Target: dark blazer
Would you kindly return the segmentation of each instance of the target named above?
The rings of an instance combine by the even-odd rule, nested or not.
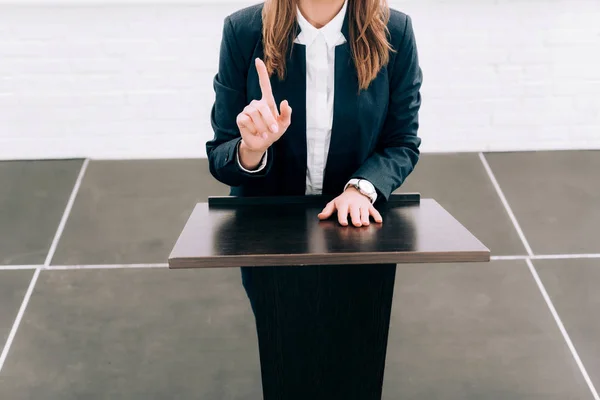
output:
[[[348,42],[335,48],[335,88],[334,113],[331,142],[324,175],[323,195],[339,195],[350,178],[362,178],[370,181],[376,187],[380,200],[387,199],[403,182],[412,171],[419,158],[418,113],[421,102],[420,91],[422,76],[410,17],[392,9],[388,26],[390,43],[395,51],[391,52],[389,64],[381,70],[368,89],[359,93],[357,76]],[[280,81],[275,74],[270,79],[277,104],[287,99],[293,111],[291,125],[286,132],[268,151],[268,163],[263,171],[253,174],[242,171],[236,160],[237,145],[241,139],[235,118],[251,101],[262,97],[254,59],[263,57],[262,32],[262,3],[236,12],[225,19],[218,72],[214,79],[216,98],[211,114],[211,120],[215,135],[206,145],[211,174],[219,181],[231,187],[231,196],[259,196],[304,195],[307,163],[306,126],[306,47],[295,42],[289,55],[285,80]],[[349,42],[347,14],[341,31]]]

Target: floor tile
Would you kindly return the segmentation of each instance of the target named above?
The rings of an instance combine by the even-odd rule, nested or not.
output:
[[[526,254],[524,247],[507,214],[479,158],[477,153],[462,153],[460,154],[423,154],[414,171],[407,179],[398,192],[420,192],[423,197],[434,198],[448,211],[488,247],[493,255],[517,255]]]
[[[94,161],[90,163],[76,201],[52,264],[56,265],[99,264],[166,263],[171,250],[195,204],[207,200],[208,196],[227,195],[230,190],[209,175],[207,160],[137,160],[133,161]]]
[[[27,290],[33,275],[33,270],[11,270],[7,271],[0,271],[0,353],[1,353],[22,303]]]
[[[527,239],[535,254],[600,253],[600,151],[562,151],[552,152],[496,153],[485,155]]]
[[[502,399],[537,400],[591,399],[590,393],[525,263],[520,261],[464,264],[403,265],[398,267],[384,389],[384,399],[433,399],[456,400]]]
[[[79,160],[66,160],[62,161],[10,161],[0,162],[0,265],[24,265],[43,264],[44,262],[83,163]]]
[[[537,260],[533,263],[547,291],[585,367],[597,390],[600,390],[600,293],[597,288],[600,283],[600,259],[571,259],[569,260]]]
[[[250,306],[242,287],[239,269],[185,270],[150,269],[122,269],[118,270],[84,270],[42,271],[9,356],[0,377],[0,398],[59,400],[82,399],[206,399],[255,400],[261,398],[260,370],[256,334]]]

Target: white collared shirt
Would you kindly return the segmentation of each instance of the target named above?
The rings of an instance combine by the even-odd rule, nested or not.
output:
[[[306,123],[307,157],[306,194],[322,194],[324,172],[329,150],[333,120],[335,56],[335,47],[346,42],[342,29],[347,7],[346,0],[341,10],[329,23],[319,29],[315,28],[302,14],[298,8],[297,17],[301,32],[294,42],[306,46]]]
[[[336,46],[344,44],[346,39],[342,32],[342,28],[347,9],[347,0],[346,0],[342,8],[334,18],[324,26],[318,29],[308,22],[298,8],[297,13],[297,18],[301,31],[294,42],[306,46],[306,128],[307,150],[306,194],[322,194],[324,174],[331,138],[334,111],[335,53]],[[266,153],[260,165],[255,171],[249,171],[239,166],[247,172],[259,172],[266,166],[267,158]]]

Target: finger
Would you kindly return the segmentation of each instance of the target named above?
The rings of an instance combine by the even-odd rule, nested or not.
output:
[[[338,220],[341,225],[343,226],[347,226],[348,224],[348,212],[349,208],[347,203],[344,203],[337,205]]]
[[[382,217],[378,210],[372,205],[371,205],[369,210],[370,214],[377,223],[382,223]]]
[[[353,225],[357,227],[361,227],[362,226],[361,217],[361,211],[359,206],[355,205],[351,205],[350,208],[350,213]]]
[[[362,225],[367,226],[370,224],[370,219],[369,208],[367,207],[361,207],[360,212],[361,219]]]
[[[253,106],[259,111],[265,124],[269,127],[270,131],[274,133],[279,133],[279,127],[277,122],[271,110],[265,102],[256,102]]]
[[[239,129],[241,130],[245,130],[251,134],[256,136],[257,132],[257,131],[255,126],[252,121],[252,120],[248,115],[244,113],[240,113],[238,116],[236,121]]]
[[[283,100],[280,105],[281,113],[278,119],[280,124],[281,125],[288,128],[291,123],[292,108],[289,105],[288,100]]]
[[[260,135],[268,134],[268,130],[267,126],[262,117],[260,111],[251,105],[250,105],[245,108],[244,113],[248,115],[251,119],[257,130]]]
[[[335,203],[332,201],[328,203],[319,215],[318,214],[319,219],[326,219],[330,217],[332,217],[331,216],[335,210]]]
[[[269,75],[265,64],[260,58],[256,58],[256,67],[258,74],[259,78],[259,82],[262,94],[262,98],[267,102],[268,106],[272,108],[276,106],[271,87]]]

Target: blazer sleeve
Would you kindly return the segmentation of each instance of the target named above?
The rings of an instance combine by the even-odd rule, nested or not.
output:
[[[374,152],[355,173],[352,177],[365,179],[371,182],[378,192],[378,200],[383,197],[386,201],[393,191],[400,187],[406,178],[413,170],[419,158],[419,148],[421,141],[417,134],[419,124],[418,115],[421,103],[420,89],[422,82],[422,72],[419,64],[416,44],[410,17],[406,15],[406,23],[401,43],[397,48],[397,52],[390,73],[390,94],[387,117]]]
[[[265,168],[259,171],[251,172],[243,170],[237,161],[238,157],[237,150],[241,137],[236,120],[237,116],[247,106],[246,93],[246,85],[248,68],[252,51],[254,44],[240,46],[231,19],[227,17],[224,23],[218,70],[213,82],[215,94],[215,100],[211,112],[211,123],[214,133],[214,138],[206,143],[206,150],[209,162],[209,169],[212,175],[219,181],[230,186],[241,186],[254,179],[264,178],[270,170],[273,158],[271,147],[267,153],[267,162]]]

